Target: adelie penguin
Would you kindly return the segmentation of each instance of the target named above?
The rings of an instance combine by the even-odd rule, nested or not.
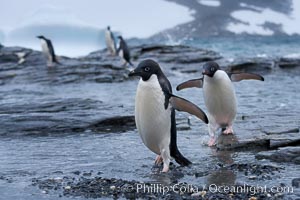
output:
[[[178,85],[176,89],[179,90],[192,87],[203,88],[204,101],[208,111],[208,116],[209,122],[208,127],[210,138],[208,145],[211,146],[215,145],[216,139],[215,132],[221,127],[223,134],[233,134],[233,130],[232,126],[236,115],[237,109],[237,102],[234,88],[232,82],[237,82],[243,80],[250,79],[264,81],[263,77],[259,75],[250,73],[227,73],[220,69],[219,65],[215,62],[208,62],[203,65],[202,78],[190,80],[185,82]]]
[[[106,45],[109,52],[112,56],[115,56],[116,54],[117,49],[116,48],[116,44],[114,36],[110,28],[110,26],[108,26],[106,31],[105,34]]]
[[[123,36],[118,36],[119,42],[119,46],[117,52],[118,55],[122,58],[123,62],[123,66],[126,66],[128,64],[132,66],[133,66],[133,65],[130,60],[131,59],[130,56],[130,52],[128,47],[125,41],[122,37]]]
[[[175,110],[184,111],[196,116],[208,124],[208,120],[204,112],[194,104],[182,98],[176,96],[172,94],[172,90],[170,82],[164,74],[159,65],[154,60],[143,60],[134,70],[129,73],[129,76],[139,76],[140,80],[138,84],[135,101],[135,121],[140,136],[144,144],[153,152],[158,155],[157,156],[154,164],[159,164],[163,162],[163,168],[162,172],[167,172],[169,169],[169,165],[171,157],[173,157],[179,165],[186,166],[192,163],[180,153],[177,147],[177,134],[175,116]]]
[[[42,50],[44,54],[47,59],[47,64],[48,66],[52,66],[54,63],[59,64],[59,63],[56,58],[55,51],[54,53],[54,48],[51,41],[43,36],[41,35],[36,37],[39,38],[41,42]]]

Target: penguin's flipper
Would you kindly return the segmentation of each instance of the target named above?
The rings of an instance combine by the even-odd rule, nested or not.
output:
[[[257,80],[264,81],[264,79],[261,75],[250,73],[230,73],[228,74],[231,80],[231,81],[236,82],[238,82],[242,80]]]
[[[179,111],[184,111],[188,113],[196,116],[200,119],[207,124],[208,124],[208,119],[205,113],[199,107],[187,100],[180,97],[174,96],[176,95],[171,95],[169,102],[171,103],[172,107]]]
[[[182,83],[177,86],[176,89],[178,91],[184,89],[193,87],[202,88],[203,86],[203,78],[198,78],[200,79],[193,79]]]

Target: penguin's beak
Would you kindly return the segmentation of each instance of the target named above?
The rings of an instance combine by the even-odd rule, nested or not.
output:
[[[208,75],[208,74],[207,70],[203,69],[202,72],[203,75]]]
[[[135,70],[137,69],[130,71],[131,72],[127,75],[130,76],[139,76],[139,73]]]

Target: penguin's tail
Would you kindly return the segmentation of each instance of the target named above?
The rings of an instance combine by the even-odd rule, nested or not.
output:
[[[133,67],[134,67],[133,63],[130,61],[128,61],[129,65]]]
[[[171,114],[171,122],[172,120],[171,127],[171,133],[170,150],[170,156],[174,158],[176,162],[182,166],[187,166],[193,163],[190,161],[182,155],[178,149],[177,144],[177,135],[176,126],[175,113],[175,109],[172,109]]]
[[[193,163],[190,161],[182,155],[179,151],[177,147],[172,150],[171,151],[171,155],[175,160],[176,162],[182,166],[187,166]]]
[[[60,65],[62,64],[58,61],[56,61],[54,62],[58,65]]]
[[[56,59],[58,58],[54,57],[53,62],[59,65],[61,65],[61,63]]]

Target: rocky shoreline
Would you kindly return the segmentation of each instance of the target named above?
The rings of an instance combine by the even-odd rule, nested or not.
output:
[[[292,165],[299,169],[300,159],[300,150],[299,119],[293,115],[291,119],[293,123],[288,124],[283,128],[265,126],[250,128],[251,131],[259,132],[256,137],[238,139],[234,136],[220,136],[215,150],[217,154],[225,154],[229,152],[251,153],[255,159],[255,163],[242,162],[212,165],[208,171],[200,171],[193,168],[186,170],[173,164],[170,174],[160,174],[157,168],[152,169],[151,173],[158,176],[166,176],[172,181],[160,187],[168,186],[169,190],[165,193],[159,192],[140,192],[136,191],[140,185],[150,186],[161,182],[144,182],[132,180],[126,180],[114,177],[107,177],[101,172],[85,172],[79,170],[71,173],[60,171],[53,175],[32,178],[31,185],[38,188],[44,194],[53,193],[57,196],[91,198],[166,199],[286,199],[284,192],[272,192],[269,187],[266,191],[256,193],[227,191],[227,192],[211,192],[208,186],[195,185],[177,180],[186,175],[197,178],[203,177],[209,174],[221,180],[223,175],[227,178],[240,173],[240,179],[236,181],[229,181],[229,186],[233,188],[241,187],[245,182],[248,188],[255,188],[260,181],[276,180],[285,169],[284,165]],[[87,133],[93,132],[99,134],[122,133],[135,130],[134,115],[121,112],[126,109],[122,103],[117,105],[121,111],[113,112],[114,106],[102,100],[76,98],[62,99],[51,98],[44,101],[37,100],[34,104],[30,102],[3,103],[0,108],[2,127],[0,135],[5,137],[20,136],[49,136],[49,134],[57,136]],[[106,84],[125,83],[133,80],[127,76],[129,69],[121,66],[120,58],[108,56],[106,50],[100,50],[79,58],[58,57],[60,65],[47,69],[45,60],[41,52],[19,47],[1,47],[0,52],[0,86],[5,87],[12,87],[13,93],[24,93],[24,95],[40,95],[39,93],[33,94],[14,87],[21,85],[40,85],[44,87],[48,85],[56,87],[83,84]],[[248,58],[228,59],[214,51],[185,46],[149,45],[140,45],[131,48],[134,65],[146,58],[151,58],[159,62],[169,77],[179,74],[192,77],[200,76],[202,64],[207,61],[217,61],[223,69],[230,72],[238,72],[242,71],[258,73],[265,75],[275,74],[286,75],[293,77],[300,75],[300,58]],[[183,131],[194,131],[196,123],[192,120],[191,124],[184,116],[177,116],[178,130]],[[254,125],[257,121],[252,119],[260,115],[255,113],[254,117],[243,114],[237,119],[237,123],[242,124],[246,122]],[[173,184],[180,188],[186,188],[192,185],[199,190],[171,191],[170,189]],[[299,176],[288,182],[295,188],[300,188]],[[14,182],[8,177],[0,176],[1,181]],[[265,160],[279,164],[279,166],[264,164]],[[276,186],[280,187],[289,186],[284,183],[278,182]],[[275,116],[276,120],[281,118],[285,113]],[[42,91],[41,95],[47,95],[47,91]],[[14,116],[8,119],[4,116]],[[300,194],[295,194],[299,199]],[[258,119],[263,120],[264,116]]]
[[[231,185],[226,185],[227,189],[224,189],[224,185],[219,185],[213,184],[207,185],[194,185],[184,182],[177,182],[176,177],[183,173],[181,168],[173,165],[171,172],[161,176],[167,176],[172,177],[173,181],[169,184],[165,184],[158,182],[148,182],[130,181],[113,178],[105,178],[101,177],[102,172],[83,172],[77,171],[73,172],[73,175],[67,175],[59,174],[52,178],[40,179],[34,178],[32,181],[32,185],[38,187],[45,194],[54,192],[61,196],[92,198],[101,198],[105,197],[114,198],[139,199],[216,199],[280,199],[285,195],[281,192],[275,192],[269,188],[259,188],[259,186],[238,183]],[[235,173],[243,173],[249,180],[258,179],[256,180],[271,179],[276,174],[278,174],[282,169],[278,167],[265,165],[253,164],[234,164],[226,166],[219,166],[219,170],[229,170]],[[281,182],[277,187],[279,188],[286,186]],[[195,177],[199,176],[198,172],[192,172]],[[153,169],[153,173],[158,173],[157,169]]]
[[[128,70],[121,66],[120,58],[109,56],[105,50],[96,51],[86,56],[78,58],[59,57],[60,65],[53,68],[47,68],[45,65],[45,60],[41,52],[19,47],[2,47],[0,51],[1,86],[10,82],[17,83],[23,81],[28,83],[61,84],[76,83],[84,81],[99,83],[105,83],[120,82],[128,80],[127,74]],[[152,58],[159,62],[164,69],[168,71],[177,71],[181,73],[196,73],[201,71],[201,66],[203,62],[212,61],[218,62],[222,69],[232,72],[244,71],[259,72],[265,74],[275,70],[287,70],[295,69],[294,74],[300,71],[294,68],[299,68],[300,62],[300,58],[264,58],[260,57],[252,58],[241,58],[230,60],[224,58],[218,53],[210,50],[200,49],[192,47],[177,45],[179,46],[155,45],[140,45],[131,48],[133,60],[135,64],[146,58]],[[48,76],[51,74],[52,78]]]

